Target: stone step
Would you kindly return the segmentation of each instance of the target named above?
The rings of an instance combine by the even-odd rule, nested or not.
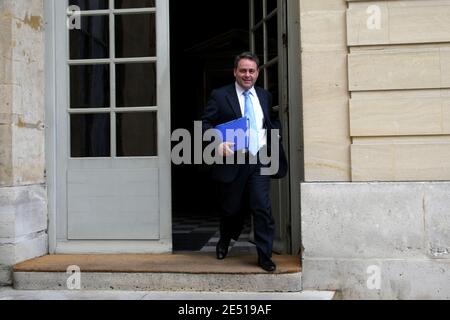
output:
[[[13,269],[13,285],[16,290],[64,290],[71,289],[79,284],[80,289],[85,290],[179,291],[224,292],[301,292],[301,273],[300,260],[298,256],[277,255],[272,258],[277,265],[277,270],[273,273],[267,273],[256,265],[256,256],[246,256],[240,255],[230,256],[223,260],[217,260],[212,254],[167,254],[159,255],[137,254],[121,254],[117,255],[50,255],[34,259],[15,265]],[[74,273],[70,270],[80,270]]]
[[[169,301],[208,300],[238,301],[245,300],[263,300],[267,301],[272,300],[298,301],[303,300],[331,300],[335,299],[335,292],[331,291],[317,291],[307,290],[299,292],[265,292],[261,293],[247,292],[198,292],[176,291],[138,291],[100,290],[15,290],[10,287],[4,287],[0,289],[0,300],[88,300],[171,300]]]

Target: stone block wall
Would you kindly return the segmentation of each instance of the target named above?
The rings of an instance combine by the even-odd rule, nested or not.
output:
[[[304,129],[305,181],[301,187],[301,209],[303,257],[303,283],[305,289],[341,290],[344,298],[397,299],[450,299],[450,240],[449,236],[450,174],[450,47],[450,0],[300,0],[302,63],[302,84]],[[379,279],[379,285],[370,282]]]
[[[47,220],[47,198],[45,184],[45,164],[44,101],[45,95],[44,62],[44,33],[43,0],[0,0],[0,285],[11,284],[11,266],[18,262],[48,253]]]
[[[450,204],[450,182],[406,182],[402,183],[302,183],[302,210],[303,272],[302,277],[304,289],[329,290],[340,290],[344,299],[450,299],[450,215],[448,211]]]
[[[351,181],[351,172],[350,149],[351,145],[349,117],[349,100],[347,59],[348,51],[346,40],[346,17],[347,3],[343,0],[300,0],[301,46],[302,74],[302,91],[303,99],[302,103],[304,136],[304,163],[305,181],[315,182],[324,181],[337,181],[346,182]]]
[[[305,176],[305,182],[393,181],[450,181],[450,165],[447,160],[450,154],[450,23],[447,18],[450,13],[450,0],[300,0],[301,28],[302,76]]]

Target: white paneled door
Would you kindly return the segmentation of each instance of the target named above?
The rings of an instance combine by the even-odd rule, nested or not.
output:
[[[54,32],[55,96],[54,118],[56,123],[53,140],[55,152],[55,182],[56,252],[163,252],[171,250],[170,105],[169,34],[169,9],[167,0],[71,0],[61,1],[53,1]]]

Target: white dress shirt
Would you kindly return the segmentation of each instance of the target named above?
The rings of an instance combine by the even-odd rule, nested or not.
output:
[[[253,86],[249,91],[250,95],[249,96],[251,99],[254,111],[256,122],[259,141],[258,145],[260,149],[267,144],[267,136],[266,129],[263,128],[264,122],[264,117],[261,105],[258,97]],[[245,113],[245,98],[243,93],[247,90],[243,88],[236,82],[236,92],[238,97],[241,110],[241,113],[244,117]]]

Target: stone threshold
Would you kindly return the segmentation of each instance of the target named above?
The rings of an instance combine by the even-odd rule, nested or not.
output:
[[[230,256],[223,260],[217,260],[213,254],[191,254],[161,254],[157,255],[147,254],[69,255],[49,255],[20,263],[13,267],[13,283],[15,289],[24,290],[67,290],[70,277],[73,281],[73,274],[67,271],[69,267],[76,266],[80,271],[80,289],[91,290],[100,290],[199,291],[282,292],[301,292],[301,273],[300,260],[299,256],[274,255],[273,259],[277,266],[277,270],[272,273],[267,273],[256,265],[257,256]]]

